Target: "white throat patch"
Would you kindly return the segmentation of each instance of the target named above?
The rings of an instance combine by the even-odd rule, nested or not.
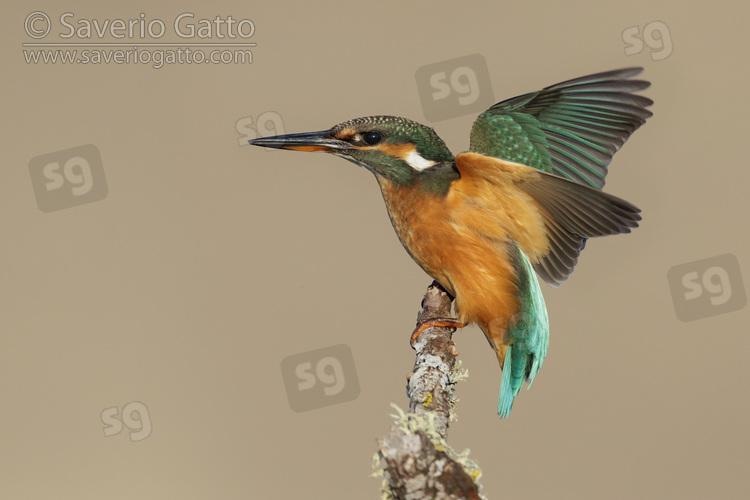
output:
[[[434,161],[427,160],[418,154],[416,150],[412,150],[403,160],[411,167],[415,169],[420,171],[433,166],[438,163]]]

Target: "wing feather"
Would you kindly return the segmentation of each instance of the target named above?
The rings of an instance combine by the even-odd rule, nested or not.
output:
[[[472,152],[456,155],[456,165],[461,175],[461,184],[475,186],[474,201],[481,200],[486,213],[502,212],[515,214],[513,223],[506,222],[505,230],[529,257],[535,270],[544,281],[553,286],[557,286],[566,280],[573,270],[587,238],[626,233],[637,227],[641,218],[639,209],[627,201],[594,188],[554,174],[540,171],[527,166]],[[513,204],[533,205],[536,210],[514,211]],[[542,241],[539,246],[532,247],[532,242]],[[527,198],[520,197],[523,192]]]
[[[488,155],[529,166],[599,189],[603,187],[609,163],[614,155],[636,129],[640,127],[652,113],[646,108],[653,103],[649,98],[634,94],[651,85],[646,81],[629,79],[641,72],[643,68],[627,68],[587,76],[560,83],[498,103],[479,116],[472,126],[470,151]]]

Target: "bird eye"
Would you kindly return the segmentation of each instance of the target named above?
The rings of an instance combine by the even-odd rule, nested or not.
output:
[[[379,143],[382,139],[382,133],[375,131],[371,131],[363,134],[363,138],[364,142],[368,145],[375,145]]]

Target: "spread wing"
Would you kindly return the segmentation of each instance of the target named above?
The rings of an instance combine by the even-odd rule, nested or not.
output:
[[[461,175],[453,190],[453,196],[464,196],[470,204],[479,204],[482,214],[489,214],[504,224],[503,230],[517,243],[529,258],[536,272],[551,286],[558,286],[572,273],[585,238],[627,233],[639,225],[640,210],[629,202],[594,188],[545,172],[541,172],[527,166],[467,151],[456,156],[455,163]],[[464,222],[480,231],[488,231],[489,225],[478,220]]]
[[[629,79],[641,72],[643,68],[627,68],[587,76],[567,81],[498,103],[479,116],[473,125],[470,140],[470,151],[488,155],[529,166],[599,189],[603,187],[608,165],[615,153],[652,113],[646,108],[654,103],[649,98],[633,94],[651,85],[646,81]]]

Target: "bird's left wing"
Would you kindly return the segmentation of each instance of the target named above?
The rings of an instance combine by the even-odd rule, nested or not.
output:
[[[470,140],[470,151],[492,156],[553,173],[571,180],[599,189],[603,187],[608,165],[615,153],[638,127],[653,114],[647,109],[654,101],[633,93],[649,87],[649,82],[629,79],[641,72],[643,68],[627,68],[587,76],[563,82],[495,104],[477,118],[473,125]]]

